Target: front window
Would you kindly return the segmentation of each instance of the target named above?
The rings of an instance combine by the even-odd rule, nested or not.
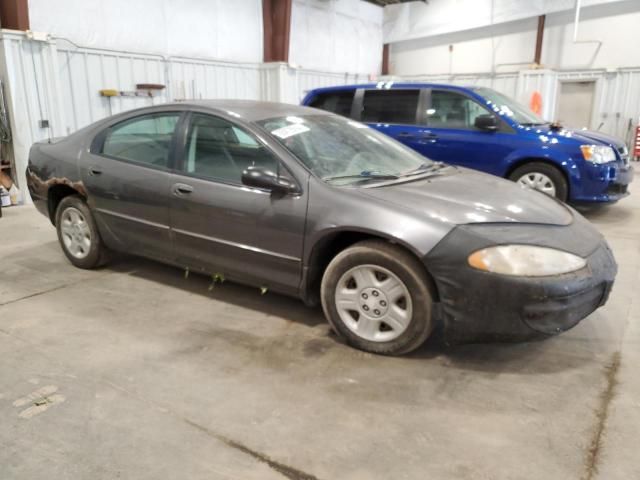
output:
[[[368,182],[373,180],[392,179],[428,170],[434,163],[400,143],[362,124],[334,115],[312,115],[299,117],[292,116],[265,120],[258,123],[291,152],[317,176],[328,182],[340,185]]]
[[[447,90],[434,90],[431,94],[431,106],[426,112],[428,126],[435,128],[464,129],[475,129],[475,122],[477,117],[489,114],[489,111],[470,98],[456,92]]]
[[[489,88],[483,87],[475,88],[475,92],[486,99],[489,105],[498,113],[507,117],[524,126],[529,126],[542,125],[548,123],[534,113],[525,106],[498,92]]]
[[[186,154],[183,169],[186,173],[200,177],[204,177],[231,183],[241,184],[242,172],[251,166],[259,166],[274,172],[278,172],[278,159],[249,133],[224,119],[209,115],[195,113],[192,117],[187,140]]]

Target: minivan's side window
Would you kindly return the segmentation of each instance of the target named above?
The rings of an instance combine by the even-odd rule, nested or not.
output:
[[[416,124],[416,116],[420,90],[406,90],[392,89],[390,90],[368,90],[364,92],[363,105],[360,119],[362,122],[377,123],[412,124]]]
[[[250,133],[222,118],[203,114],[193,114],[191,121],[187,141],[186,155],[184,160],[183,169],[188,174],[240,184],[242,172],[250,166],[261,166],[274,172],[278,172],[278,159]]]
[[[105,136],[101,151],[102,154],[119,159],[166,168],[168,165],[174,131],[181,114],[177,112],[146,115],[127,120],[110,127]]]
[[[318,94],[310,103],[309,106],[325,110],[340,115],[349,117],[351,114],[351,110],[355,92],[355,90],[351,90],[347,91],[343,91]]]
[[[438,90],[431,91],[431,105],[426,112],[427,125],[430,127],[439,128],[466,129],[474,129],[475,120],[477,116],[489,114],[490,112],[475,101],[457,92]]]

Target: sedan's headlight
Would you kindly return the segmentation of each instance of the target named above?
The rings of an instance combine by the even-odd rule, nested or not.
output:
[[[483,271],[507,275],[520,276],[545,276],[563,274],[578,270],[586,266],[586,261],[580,257],[560,250],[544,247],[525,245],[508,245],[491,247],[476,251],[467,258],[470,266]]]
[[[584,159],[590,162],[597,164],[601,164],[614,161],[616,160],[616,157],[614,149],[608,146],[598,145],[581,145],[580,148]]]

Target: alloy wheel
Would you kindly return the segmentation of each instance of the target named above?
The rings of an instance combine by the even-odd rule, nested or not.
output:
[[[342,275],[336,287],[335,294],[336,308],[343,322],[353,333],[366,340],[377,342],[387,342],[398,338],[408,327],[412,319],[413,310],[409,291],[405,284],[393,273],[387,269],[376,265],[360,265],[349,270]]]
[[[91,231],[85,217],[81,211],[73,207],[68,207],[62,213],[60,220],[60,228],[62,240],[67,251],[74,257],[81,260],[89,255],[91,244]]]
[[[553,197],[557,196],[556,195],[556,190],[555,185],[551,179],[546,175],[542,173],[536,172],[531,172],[525,174],[517,180],[517,183],[523,186],[526,186],[542,192]]]

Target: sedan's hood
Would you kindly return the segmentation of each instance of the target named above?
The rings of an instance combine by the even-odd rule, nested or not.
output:
[[[546,195],[520,186],[514,183],[497,177],[467,169],[448,167],[427,178],[405,182],[397,182],[371,188],[360,189],[364,194],[393,204],[422,212],[430,218],[452,224],[518,222],[539,224],[564,225],[571,223],[573,217],[571,212],[565,205]]]

